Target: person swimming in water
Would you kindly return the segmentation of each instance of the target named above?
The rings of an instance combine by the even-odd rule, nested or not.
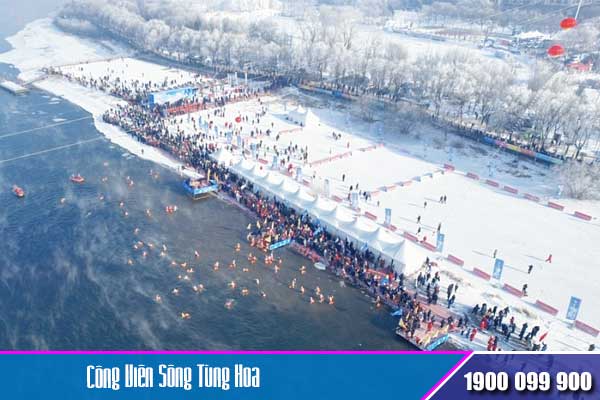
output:
[[[156,296],[155,294],[154,300],[156,303],[160,303],[162,302],[162,298],[161,296],[157,294]]]
[[[172,294],[177,296],[178,294],[179,296],[180,290],[178,288],[174,288],[171,292]]]

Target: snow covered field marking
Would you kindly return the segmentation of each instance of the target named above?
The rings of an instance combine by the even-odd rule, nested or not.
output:
[[[564,211],[564,206],[554,202],[550,201],[547,203],[548,207],[561,211]]]
[[[520,290],[506,283],[505,283],[503,287],[503,289],[509,293],[521,298],[524,297],[524,293]]]
[[[590,221],[592,220],[592,216],[578,211],[575,211],[574,214],[575,217],[588,221]]]
[[[536,300],[535,306],[543,311],[544,311],[554,316],[556,316],[558,314],[559,310],[539,300]]]
[[[600,334],[600,330],[597,329],[585,323],[578,320],[576,320],[575,323],[575,327],[580,330],[592,336],[596,337]]]
[[[448,261],[460,266],[464,266],[464,260],[461,259],[451,254],[450,253],[447,257]]]
[[[525,193],[524,196],[527,199],[531,201],[538,202],[540,201],[540,198],[537,196],[527,193]]]
[[[473,269],[472,273],[477,276],[488,281],[491,280],[491,275],[488,273],[478,268],[473,268]]]

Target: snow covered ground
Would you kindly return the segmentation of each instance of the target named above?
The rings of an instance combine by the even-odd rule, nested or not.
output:
[[[454,146],[453,142],[463,140],[449,135],[446,141],[439,130],[425,124],[414,135],[401,135],[394,131],[393,123],[369,124],[349,115],[346,111],[325,107],[309,108],[314,115],[303,128],[286,120],[287,111],[294,106],[288,100],[314,105],[315,101],[291,89],[272,97],[227,105],[224,118],[209,110],[200,112],[203,120],[213,122],[221,131],[238,116],[248,116],[248,121],[236,125],[247,144],[262,142],[264,148],[258,156],[270,162],[275,145],[280,149],[290,145],[308,150],[308,163],[292,156],[291,165],[300,167],[313,193],[324,193],[324,180],[329,179],[331,194],[345,199],[351,184],[369,192],[379,191],[368,202],[360,201],[361,214],[367,211],[377,216],[377,222],[382,223],[385,208],[392,208],[392,223],[398,228],[396,235],[403,232],[418,233],[417,217],[421,216],[421,238],[426,235],[429,243],[435,243],[435,232],[439,223],[446,239],[443,253],[429,253],[440,265],[444,284],[458,282],[457,308],[465,311],[482,302],[502,308],[508,305],[516,315],[517,325],[527,320],[530,326],[541,325],[541,332],[550,331],[547,341],[551,350],[585,350],[595,338],[571,327],[564,318],[570,295],[583,299],[579,319],[600,329],[600,297],[597,293],[600,285],[600,202],[588,202],[555,200],[566,206],[563,212],[544,205],[557,193],[552,171],[490,148],[467,142],[462,146]],[[126,56],[126,52],[61,33],[43,20],[29,24],[25,30],[9,40],[16,49],[0,56],[0,61],[12,63],[23,72],[21,78],[36,76],[36,69],[47,66]],[[181,166],[170,157],[152,147],[141,145],[119,129],[101,121],[100,114],[121,101],[102,92],[87,89],[58,77],[53,77],[35,83],[41,88],[81,106],[94,115],[96,127],[112,141],[135,154],[178,170]],[[122,79],[145,79],[158,83],[169,77],[186,78],[183,72],[139,61],[126,61],[136,68],[123,68],[123,59],[98,63],[84,63],[70,68],[86,76],[100,76],[108,70],[121,71]],[[519,289],[527,282],[529,297],[519,298],[502,289],[498,282],[484,280],[471,273],[474,267],[491,274],[494,248],[506,263],[501,281]],[[504,184],[539,197],[540,204],[502,190]],[[190,115],[173,118],[191,136],[196,131]],[[545,313],[534,306],[537,299],[559,309],[557,318]],[[591,222],[573,217],[573,211],[582,211],[595,217]],[[446,260],[449,253],[466,261],[463,268]],[[444,163],[452,163],[457,171],[441,173]],[[501,183],[499,189],[485,184],[487,177]],[[267,106],[268,113],[258,121],[254,115]],[[468,171],[482,177],[479,181],[465,177]],[[256,132],[273,130],[272,135],[256,137]],[[441,195],[448,196],[448,204],[438,204]],[[543,262],[549,253],[553,255],[553,264]],[[219,136],[215,140],[225,145],[225,137]],[[526,271],[528,264],[535,265],[531,274]],[[345,158],[326,160],[341,153]],[[379,188],[394,185],[393,190],[385,191]],[[397,185],[411,180],[411,185]],[[233,159],[242,158],[238,151]],[[334,139],[334,132],[342,138]]]

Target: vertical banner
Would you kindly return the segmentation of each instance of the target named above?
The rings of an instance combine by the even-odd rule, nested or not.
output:
[[[443,252],[445,238],[445,234],[441,233],[438,233],[437,237],[436,246],[436,251],[439,252]]]
[[[384,225],[388,226],[391,225],[391,216],[392,212],[391,208],[386,208],[385,210],[385,214]]]
[[[582,300],[579,298],[572,296],[569,304],[566,316],[566,319],[576,321]]]
[[[356,192],[351,192],[350,197],[351,208],[356,209],[358,208],[358,193]]]
[[[502,274],[504,265],[504,261],[501,259],[495,259],[495,262],[493,272],[493,278],[499,280],[501,279]]]

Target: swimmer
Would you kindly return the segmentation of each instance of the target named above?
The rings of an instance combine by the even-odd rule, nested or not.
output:
[[[319,294],[319,303],[323,303],[325,298],[324,299],[324,295],[323,294]]]
[[[237,243],[235,247],[235,251],[238,252],[241,250],[241,246],[240,243]]]
[[[104,163],[103,161],[103,166],[107,167],[109,164],[106,160]]]
[[[64,204],[66,201],[66,197],[65,199],[64,197],[60,199],[60,204]]]
[[[99,201],[103,201],[105,197],[103,196],[105,195],[100,195],[99,197]]]
[[[300,286],[300,290],[301,294],[304,294],[305,292],[305,288],[302,286]]]
[[[156,296],[155,294],[154,300],[156,303],[160,303],[162,302],[162,298],[161,296],[157,294]]]
[[[162,247],[163,250],[166,254],[167,250],[167,246],[163,244]]]
[[[243,296],[247,296],[249,294],[249,290],[247,288],[243,288],[241,291],[241,293]]]
[[[170,265],[175,267],[176,265],[177,267],[177,262],[174,260],[172,260]]]
[[[224,305],[226,309],[230,310],[232,309],[234,304],[234,300],[232,299],[228,299],[227,301],[226,299],[225,305]]]
[[[132,259],[128,259],[127,264],[129,265],[133,265],[133,260]]]
[[[181,314],[180,314],[182,319],[187,320],[191,318],[191,314],[187,312],[181,312]]]
[[[184,262],[180,264],[181,267],[185,269],[186,267],[187,269],[187,262]]]
[[[142,253],[142,255],[145,259],[146,258],[148,253],[145,251]]]
[[[198,251],[196,249],[194,252],[194,255],[196,259],[200,258],[200,255]]]
[[[219,263],[217,260],[213,265],[213,271],[215,271],[219,270]]]
[[[150,218],[152,217],[152,213],[150,209],[146,209],[145,211],[146,215]]]
[[[159,254],[160,257],[162,257],[166,256],[166,253],[163,251],[162,250]]]
[[[177,296],[177,294],[178,296],[180,292],[178,288],[174,288],[171,292],[172,294]]]
[[[129,215],[127,211],[125,211],[123,215],[126,217]]]
[[[318,286],[315,288],[315,292],[318,296],[321,292],[321,290],[319,286]]]
[[[292,279],[292,280],[289,286],[290,289],[295,289],[296,285],[296,278]]]
[[[263,291],[261,291],[260,294],[262,298],[266,298],[267,296],[265,292]]]
[[[108,179],[107,177],[102,177],[101,180],[103,183],[106,183]]]
[[[134,250],[138,250],[139,248],[137,244],[134,244],[133,247]]]
[[[139,233],[140,229],[136,227],[134,230],[134,235],[137,235]]]
[[[250,271],[249,268],[245,267],[243,269],[242,267],[242,272],[249,272]]]
[[[236,285],[235,281],[231,281],[228,285],[228,287],[230,287],[233,291],[236,287]]]
[[[236,267],[236,262],[234,259],[229,265],[228,267],[231,269],[235,269]]]
[[[200,293],[204,291],[205,289],[203,285],[204,284],[197,284],[199,285],[195,285],[192,287],[195,292]]]
[[[254,280],[257,286],[260,285],[260,280],[257,278],[254,279]]]
[[[333,305],[334,303],[334,296],[332,295],[330,296],[328,296],[328,303],[329,305]]]
[[[279,272],[280,268],[279,266],[275,266],[274,268],[274,272],[277,273]]]
[[[305,274],[306,272],[306,268],[305,266],[301,266],[299,270],[301,274]]]
[[[183,278],[184,281],[190,281],[190,279],[188,275],[184,275]]]
[[[190,268],[185,271],[188,273],[194,273],[194,269],[192,268]]]
[[[122,208],[124,207],[124,202],[122,201],[119,202],[119,207]]]
[[[314,304],[315,302],[314,298],[311,296],[310,297],[310,304]]]
[[[153,250],[154,248],[154,244],[152,243],[148,243],[147,245],[149,249]]]

